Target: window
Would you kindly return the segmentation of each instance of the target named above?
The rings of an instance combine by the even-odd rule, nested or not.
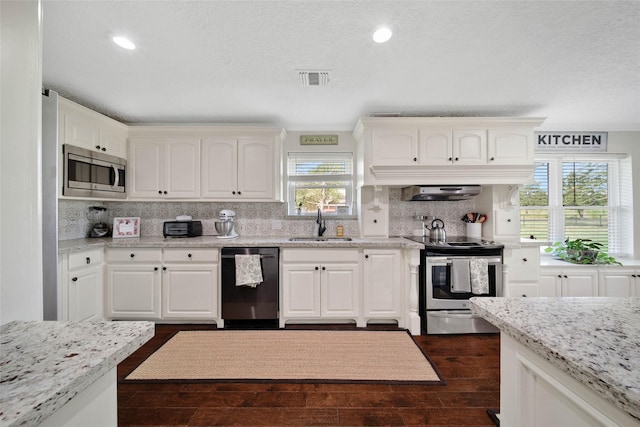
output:
[[[325,214],[351,215],[354,190],[353,163],[353,153],[288,153],[288,187],[289,215],[316,215],[318,208]]]
[[[554,241],[562,241],[568,238],[590,239],[603,245],[603,250],[614,253],[621,253],[628,249],[621,227],[617,226],[621,224],[624,208],[620,202],[626,195],[620,193],[620,160],[614,157],[608,158],[603,154],[601,159],[585,158],[537,158],[534,174],[535,184],[525,185],[520,192],[520,221],[521,237],[526,238],[532,237]]]

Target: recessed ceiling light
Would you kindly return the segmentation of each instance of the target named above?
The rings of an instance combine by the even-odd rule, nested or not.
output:
[[[135,44],[127,38],[125,37],[120,36],[116,36],[112,39],[115,44],[125,49],[132,50],[136,48]]]
[[[393,34],[392,30],[388,27],[384,26],[377,28],[376,30],[373,34],[373,40],[377,43],[382,43],[386,42],[391,38]]]

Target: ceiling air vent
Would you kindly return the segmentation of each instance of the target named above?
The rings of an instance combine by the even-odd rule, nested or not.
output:
[[[309,86],[327,86],[329,82],[329,71],[299,71],[299,77],[300,85],[304,87]]]

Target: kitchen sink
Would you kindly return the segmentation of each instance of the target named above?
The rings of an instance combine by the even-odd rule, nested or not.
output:
[[[291,237],[288,241],[301,242],[331,242],[348,241],[352,241],[352,238],[348,237]]]

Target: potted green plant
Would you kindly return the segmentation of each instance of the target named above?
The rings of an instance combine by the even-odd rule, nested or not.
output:
[[[577,239],[571,240],[568,238],[562,242],[555,242],[550,246],[545,249],[545,252],[549,252],[554,255],[565,261],[578,264],[614,264],[623,265],[614,258],[610,256],[606,253],[601,251],[603,244],[588,239]]]

